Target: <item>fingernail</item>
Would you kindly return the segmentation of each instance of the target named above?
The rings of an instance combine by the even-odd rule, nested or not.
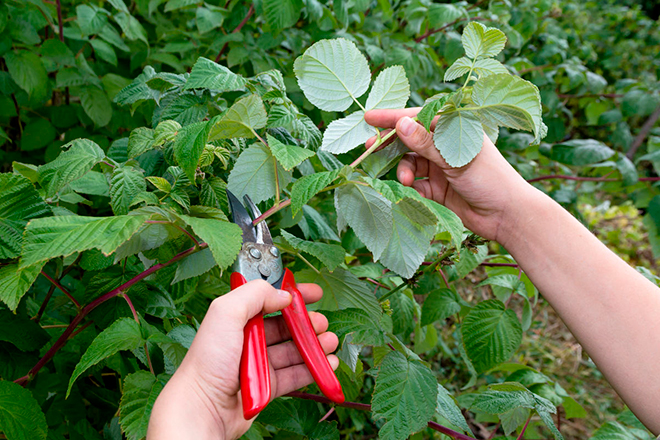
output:
[[[283,298],[288,299],[292,296],[291,295],[288,291],[278,289],[278,295]]]
[[[402,184],[404,176],[404,172],[403,171],[399,171],[397,174],[398,181],[399,180]]]
[[[400,128],[399,132],[404,136],[408,136],[412,134],[414,132],[416,124],[410,117],[403,117],[400,123]]]

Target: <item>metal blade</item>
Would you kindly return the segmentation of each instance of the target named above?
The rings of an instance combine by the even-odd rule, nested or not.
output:
[[[261,221],[254,227],[256,230],[256,243],[262,243],[272,245],[273,243],[271,235],[267,225],[265,221]],[[262,215],[257,206],[253,202],[247,194],[243,196],[246,203],[246,207],[248,208],[255,219]]]
[[[243,242],[252,242],[257,243],[257,237],[255,234],[255,229],[252,223],[252,219],[243,205],[236,196],[228,190],[226,191],[232,216],[232,221],[236,224],[240,226],[243,233]]]

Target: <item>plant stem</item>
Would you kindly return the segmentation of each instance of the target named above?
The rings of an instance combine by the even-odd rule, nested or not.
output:
[[[41,274],[46,278],[55,286],[60,290],[75,304],[78,309],[80,309],[81,305],[60,283],[51,277],[46,273],[45,273],[42,269]]]
[[[118,295],[123,297],[127,303],[132,313],[135,320],[139,326],[141,325],[138,314],[129,297],[126,293],[123,292]],[[155,375],[152,363],[146,342],[143,347],[144,347],[146,359],[151,373]]]
[[[312,270],[318,274],[320,274],[320,271],[315,267],[299,252],[295,254],[298,257],[309,266]]]
[[[253,220],[253,225],[256,225],[280,210],[290,205],[291,203],[291,199],[286,199],[276,204],[270,208],[261,215]]]
[[[517,440],[522,440],[525,432],[531,419],[532,415],[531,412],[530,414],[518,437],[517,436]]]
[[[371,405],[362,403],[346,401],[340,404],[335,403],[323,396],[322,396],[295,391],[287,394],[286,396],[307,400],[311,400],[317,402],[327,404],[334,404],[335,406],[349,408],[364,411],[371,411]],[[457,440],[477,440],[472,437],[455,431],[436,422],[430,421],[427,423],[428,427],[451,437]]]
[[[492,267],[509,267],[518,268],[519,266],[518,264],[512,263],[491,263],[485,262],[480,264],[481,266]]]
[[[61,1],[59,0],[55,0],[56,4],[58,20],[59,34],[59,38],[61,42],[64,42],[63,27],[62,10],[61,5]]]
[[[578,181],[619,181],[623,179],[619,178],[595,177],[584,177],[565,175],[553,174],[555,175],[548,175],[530,179],[526,182],[531,183],[545,180],[558,179]],[[660,177],[644,177],[637,179],[640,181],[647,181],[651,182],[660,181]]]
[[[253,13],[255,12],[254,5],[251,5],[246,15],[239,25],[231,32],[235,33],[239,32],[246,23]],[[226,49],[228,45],[227,41],[222,47],[215,59],[216,64],[220,59],[223,53]]]
[[[626,154],[627,158],[632,160],[636,152],[641,145],[649,134],[651,130],[660,117],[660,107],[658,107],[650,116],[645,122],[640,130],[638,134],[635,138],[630,148]]]
[[[155,272],[207,247],[207,243],[203,243],[198,246],[193,247],[181,252],[165,263],[160,263],[153,266],[132,278],[120,286],[106,293],[101,295],[80,310],[62,334],[44,355],[30,370],[27,375],[15,380],[14,382],[23,385],[30,381],[54,356],[66,343],[82,320],[93,310],[101,304],[127,290],[137,283]]]
[[[380,146],[386,141],[392,137],[397,133],[395,128],[388,133],[380,139],[380,143],[378,140],[368,149],[353,162],[348,166],[354,168],[358,165],[367,157]]]

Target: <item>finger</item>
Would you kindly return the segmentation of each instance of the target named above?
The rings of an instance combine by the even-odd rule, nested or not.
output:
[[[310,283],[301,283],[296,285],[301,293],[304,300],[306,304],[310,304],[316,302],[322,298],[323,292],[320,286],[316,284]]]
[[[429,160],[443,169],[451,168],[446,163],[435,146],[431,134],[424,127],[408,117],[404,117],[397,122],[396,127],[398,136],[410,150]]]
[[[411,186],[413,183],[415,178],[422,177],[428,177],[429,173],[429,161],[415,153],[408,153],[400,160],[397,170],[397,177],[402,184],[406,186]]]
[[[277,370],[275,372],[277,383],[276,390],[271,394],[271,400],[313,383],[313,379],[310,372],[304,364],[300,364],[293,366]],[[330,364],[334,371],[339,365],[339,359],[334,355],[328,355],[327,357]]]
[[[291,339],[291,335],[282,316],[265,319],[264,324],[267,345],[271,345],[290,340]],[[311,322],[316,334],[320,334],[326,331],[328,327],[328,320],[323,314],[315,312],[309,312]]]
[[[420,106],[415,108],[399,109],[386,109],[370,110],[365,113],[365,121],[372,126],[384,128],[394,128],[396,125],[398,120],[404,117],[414,117],[421,110]]]
[[[224,322],[224,325],[231,324],[243,328],[249,319],[261,312],[266,313],[272,313],[282,309],[290,304],[292,299],[291,294],[285,291],[276,289],[270,284],[263,280],[253,280],[214,300],[211,305],[206,317],[217,322]]]
[[[268,346],[268,356],[274,370],[285,368],[295,365],[302,364],[304,361],[294,342],[292,340],[281,344]],[[319,335],[318,338],[324,353],[329,354],[336,350],[338,343],[338,338],[333,332],[326,332]]]

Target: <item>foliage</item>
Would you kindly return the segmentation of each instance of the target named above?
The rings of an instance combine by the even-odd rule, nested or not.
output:
[[[228,269],[240,247],[240,232],[227,219],[226,187],[258,202],[297,281],[321,284],[325,297],[313,307],[325,312],[340,341],[338,375],[348,398],[371,413],[342,408],[319,424],[328,407],[306,399],[317,391],[313,385],[295,398],[279,398],[263,412],[247,437],[397,438],[441,432],[460,438],[483,436],[482,427],[500,438],[516,438],[526,425],[526,435],[563,438],[553,419],[589,416],[561,384],[565,379],[538,372],[517,355],[520,344],[541,322],[539,293],[503,251],[470,234],[452,212],[396,182],[393,168],[405,150],[397,141],[376,152],[392,136],[364,122],[365,110],[420,105],[419,121],[428,129],[437,115],[434,143],[450,166],[466,165],[479,151],[485,132],[521,174],[581,218],[583,204],[618,203],[630,198],[642,213],[654,257],[660,256],[660,194],[654,185],[660,166],[660,83],[660,31],[639,7],[610,2],[522,1],[435,3],[429,1],[265,0],[260,2],[114,1],[87,3],[11,0],[0,5],[0,193],[0,378],[0,429],[7,438],[143,438],[154,400],[182,359],[211,300],[228,290]],[[633,429],[638,438],[651,438],[629,412],[603,426],[593,435],[604,438]],[[378,140],[368,151],[358,148],[374,135]]]

